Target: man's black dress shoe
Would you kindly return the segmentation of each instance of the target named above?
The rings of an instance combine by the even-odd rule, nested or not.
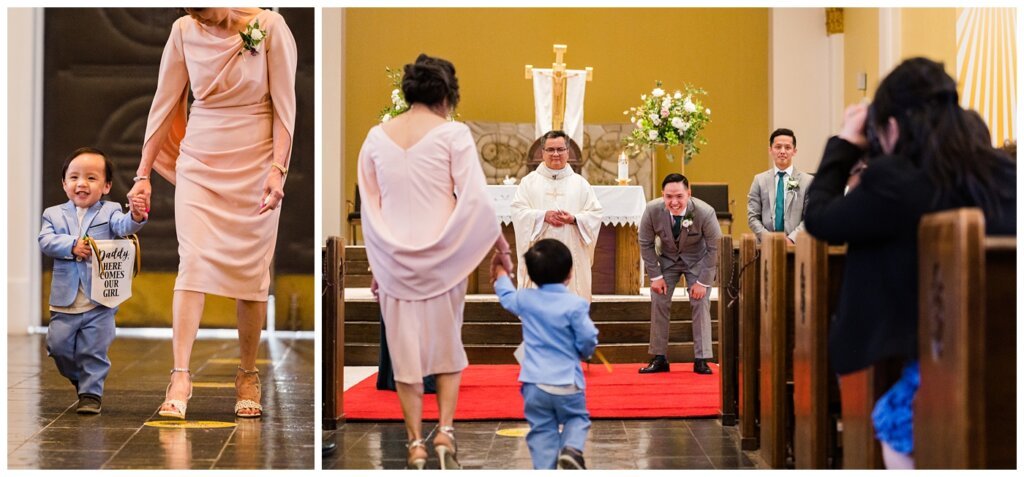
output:
[[[706,363],[706,359],[696,358],[694,362],[694,365],[693,369],[694,373],[699,374],[703,374],[707,375],[712,374],[712,371]]]
[[[332,437],[332,439],[323,441],[321,450],[322,452],[322,457],[327,457],[333,454],[337,449],[337,444]]]
[[[658,355],[651,360],[647,366],[639,369],[640,374],[656,373],[665,372],[669,372],[669,364],[666,358],[663,356]]]

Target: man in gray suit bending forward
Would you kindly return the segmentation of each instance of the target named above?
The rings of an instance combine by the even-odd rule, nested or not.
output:
[[[667,358],[671,301],[675,286],[681,276],[685,277],[691,306],[694,349],[694,372],[700,374],[712,374],[705,361],[713,357],[710,315],[710,291],[716,272],[719,239],[722,235],[715,211],[710,205],[691,196],[689,182],[683,175],[674,173],[666,176],[662,184],[662,197],[649,202],[642,217],[639,232],[640,249],[646,272],[651,279],[651,329],[649,353],[654,355],[649,364],[638,371],[643,374],[670,371]]]
[[[785,231],[789,243],[794,244],[798,233],[804,229],[803,217],[807,198],[806,192],[813,178],[811,174],[797,171],[791,162],[797,153],[795,133],[789,129],[781,128],[771,132],[769,152],[774,162],[774,167],[755,176],[748,197],[748,224],[760,243],[763,232]]]

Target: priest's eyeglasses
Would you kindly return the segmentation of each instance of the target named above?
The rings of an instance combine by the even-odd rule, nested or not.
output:
[[[543,152],[550,154],[562,154],[566,153],[568,149],[565,147],[553,147],[549,148],[543,148]]]

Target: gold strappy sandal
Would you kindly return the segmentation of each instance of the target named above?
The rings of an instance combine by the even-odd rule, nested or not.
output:
[[[259,378],[259,369],[246,370],[239,366],[238,371],[242,374],[236,374],[236,379],[235,383],[236,389],[236,403],[234,408],[234,412],[237,417],[248,418],[257,418],[262,416],[263,408],[259,402],[261,398],[261,384]],[[240,394],[239,381],[240,377],[250,376],[255,375],[256,381],[255,385],[256,391],[256,395],[255,400],[247,398],[243,398]],[[251,412],[245,413],[241,412],[247,410]]]
[[[457,446],[454,435],[455,428],[451,426],[442,426],[437,428],[438,432],[433,441],[435,451],[439,457],[440,463],[441,470],[460,470],[461,466],[457,459]]]
[[[177,372],[187,373],[189,377],[189,381],[190,391],[188,396],[185,400],[171,399],[167,397],[171,384],[169,383],[165,391],[165,399],[157,413],[163,417],[168,417],[180,419],[185,419],[188,401],[192,398],[192,390],[191,373],[188,368],[174,368],[170,371],[172,375]],[[168,407],[171,409],[164,409]]]
[[[427,452],[424,439],[416,439],[407,443],[408,452],[407,463],[408,468],[413,469],[422,470],[425,468],[427,457]]]

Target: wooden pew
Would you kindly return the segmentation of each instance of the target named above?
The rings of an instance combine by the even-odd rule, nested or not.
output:
[[[836,416],[831,410],[839,400],[836,378],[829,368],[827,348],[829,319],[837,305],[846,247],[832,247],[806,233],[800,233],[797,238],[796,251],[795,309],[796,313],[794,336],[793,366],[795,427],[793,442],[796,469],[823,469],[836,466],[838,455],[836,428]]]
[[[985,221],[980,209],[958,209],[927,215],[922,219],[919,230],[919,347],[921,383],[914,405],[914,457],[917,468],[970,469],[1016,468],[1016,237],[985,237]]]
[[[760,257],[761,268],[760,272],[761,302],[760,325],[760,451],[767,464],[773,468],[782,468],[786,466],[787,447],[791,440],[788,430],[790,419],[790,395],[787,384],[792,369],[791,334],[793,317],[791,300],[792,272],[786,269],[792,265],[792,251],[787,252],[787,239],[783,233],[763,233]]]
[[[759,430],[757,423],[759,410],[758,401],[758,386],[760,363],[759,347],[760,337],[759,307],[760,303],[759,275],[760,271],[759,255],[755,235],[750,233],[742,235],[739,256],[739,299],[738,304],[739,326],[738,399],[738,414],[740,425],[741,449],[746,450],[754,450],[758,448]]]
[[[882,363],[864,370],[838,377],[829,372],[827,348],[828,323],[837,306],[846,247],[829,247],[807,234],[798,236],[797,255],[797,288],[795,292],[797,318],[794,327],[794,411],[796,422],[794,433],[794,455],[797,468],[828,468],[828,455],[834,454],[832,465],[848,469],[884,469],[879,443],[875,439],[871,415],[875,401],[898,379],[900,370],[897,363]],[[835,423],[828,414],[835,396],[834,379],[838,379],[841,428],[840,442],[832,442]]]
[[[883,469],[884,465],[881,454],[881,448],[875,436],[871,414],[879,397],[891,387],[899,377],[900,368],[897,362],[880,363],[863,370],[840,376],[839,383],[841,406],[842,438],[842,469]]]
[[[336,429],[344,420],[343,392],[344,386],[344,290],[343,282],[345,241],[342,237],[331,236],[322,250],[322,287],[323,291],[322,312],[322,329],[323,333],[322,352],[323,359],[322,374],[322,423],[324,431]]]
[[[719,349],[717,354],[719,358],[720,380],[721,411],[720,421],[723,426],[732,426],[736,424],[737,415],[738,373],[737,363],[738,359],[738,302],[732,302],[728,289],[736,281],[738,249],[734,248],[731,236],[725,235],[720,239],[717,275],[719,286],[719,295],[717,311],[717,320],[719,328]]]

